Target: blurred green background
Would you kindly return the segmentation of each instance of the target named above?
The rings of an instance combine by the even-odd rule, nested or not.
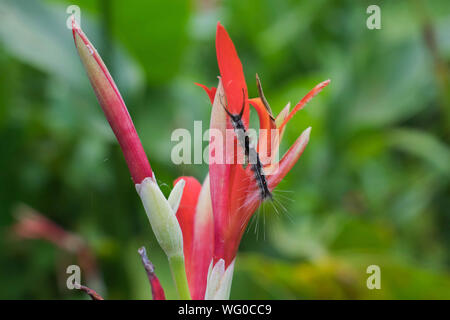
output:
[[[214,40],[217,20],[227,28],[241,58],[251,97],[256,95],[255,72],[261,76],[267,98],[276,114],[290,101],[295,105],[316,83],[330,78],[333,82],[288,124],[282,149],[283,153],[307,126],[313,127],[310,143],[300,160],[278,189],[291,192],[277,194],[289,213],[278,216],[267,206],[265,227],[253,221],[241,244],[230,298],[279,299],[391,299],[450,298],[450,185],[450,97],[449,76],[450,46],[450,1],[321,1],[268,0],[76,1],[0,0],[0,299],[86,299],[83,294],[65,288],[66,265],[78,262],[74,256],[45,241],[20,240],[11,233],[16,205],[23,202],[85,240],[96,256],[101,276],[93,287],[109,299],[148,299],[152,296],[136,249],[145,244],[168,296],[176,297],[167,263],[154,238],[119,147],[103,115],[74,48],[71,31],[66,28],[67,6],[74,3],[81,7],[81,25],[106,62],[123,95],[164,193],[169,193],[173,180],[180,175],[192,175],[203,181],[208,165],[173,165],[170,160],[172,131],[177,128],[193,129],[193,120],[204,120],[204,127],[209,125],[210,109],[208,97],[194,82],[216,86],[218,73]],[[371,3],[380,5],[382,30],[367,30],[367,8]],[[373,264],[381,267],[381,290],[368,290],[366,268]]]

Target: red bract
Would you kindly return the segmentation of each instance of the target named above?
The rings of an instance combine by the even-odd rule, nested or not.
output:
[[[117,87],[108,70],[94,47],[73,19],[72,28],[75,44],[97,98],[114,133],[121,147],[132,177],[135,184],[139,184],[147,177],[152,177],[153,175],[150,165],[129,113]]]
[[[83,32],[73,18],[72,23],[73,38],[81,60],[84,66],[94,91],[108,121],[120,145],[134,182],[138,187],[146,178],[153,178],[153,173],[146,155],[131,118],[119,91],[115,83],[97,51]],[[158,300],[165,300],[165,295],[163,289],[158,279],[154,273],[153,267],[145,255],[146,260],[143,261],[148,275],[152,290],[153,299]],[[80,289],[86,291],[93,299],[97,299],[98,294],[92,290],[80,285]],[[53,228],[55,237],[60,237],[60,233],[57,229]],[[28,222],[28,229],[33,226],[32,231],[36,228]],[[47,228],[50,228],[47,223]]]
[[[179,179],[184,179],[186,183],[183,194],[177,213],[177,218],[180,224],[183,235],[183,242],[187,276],[192,299],[198,300],[204,298],[206,288],[208,268],[211,262],[214,247],[213,236],[213,219],[210,192],[209,179],[207,176],[202,186],[194,177],[180,177],[173,184],[177,183]]]
[[[250,166],[244,168],[241,164],[215,163],[210,161],[218,152],[224,154],[226,158],[232,151],[225,142],[219,151],[210,140],[210,160],[209,171],[211,188],[211,196],[214,220],[214,264],[221,259],[225,260],[225,268],[233,262],[243,233],[251,217],[260,204],[259,190]],[[286,124],[298,110],[302,109],[305,104],[328,84],[329,80],[322,82],[303,98],[290,113],[287,106],[274,121],[265,107],[261,98],[247,100],[247,88],[241,63],[234,46],[224,27],[219,22],[217,26],[216,41],[216,50],[221,79],[217,89],[202,86],[208,94],[213,105],[211,118],[210,129],[220,130],[226,138],[226,129],[231,129],[232,125],[221,103],[221,95],[225,95],[228,109],[231,113],[238,114],[244,102],[245,106],[243,120],[244,124],[248,129],[249,111],[249,103],[255,108],[260,120],[260,129],[267,129],[270,135],[270,129],[276,130],[279,138],[269,137],[266,145],[259,138],[258,150],[267,149],[270,160],[273,160]],[[277,164],[277,169],[273,170],[273,163],[269,161],[264,168],[265,172],[271,172],[267,177],[269,189],[272,191],[290,170],[300,157],[309,140],[310,127],[303,132]]]
[[[159,280],[155,274],[153,265],[147,256],[145,247],[141,247],[137,252],[141,255],[141,259],[147,274],[151,288],[152,295],[152,299],[155,300],[166,300],[165,294]]]

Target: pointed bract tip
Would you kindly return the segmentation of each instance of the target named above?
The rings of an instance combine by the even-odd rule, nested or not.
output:
[[[150,283],[152,295],[153,300],[165,300],[165,294],[163,289],[159,281],[159,280],[155,274],[154,266],[148,258],[146,253],[146,249],[143,245],[142,247],[138,249],[138,253],[140,254],[142,263],[147,274],[148,279]]]
[[[145,247],[143,245],[142,247],[138,249],[138,252],[141,257],[142,262],[149,276],[154,274],[154,267],[150,260],[148,258]]]
[[[329,79],[326,80],[321,83],[321,86],[325,87],[326,86],[332,81]]]
[[[312,127],[309,127],[302,133],[306,136],[308,136],[308,138],[309,138],[311,131]]]
[[[138,249],[138,253],[142,256],[145,256],[146,254],[146,250],[144,246],[143,246]]]
[[[76,22],[74,16],[73,15],[71,21],[72,33],[74,38],[75,40],[75,38]]]
[[[228,38],[229,37],[228,33],[225,27],[219,22],[217,23],[216,32],[216,39],[219,34],[226,34]]]
[[[77,23],[75,18],[72,14],[71,21],[72,32],[74,40],[75,40],[76,35],[79,35],[83,40],[83,42],[85,42],[83,38],[85,37],[82,30],[81,29],[80,25]]]
[[[311,129],[313,128],[309,127],[303,131],[300,136],[299,138],[300,142],[301,140],[300,145],[304,145],[304,146],[309,142],[311,131]]]
[[[216,40],[218,36],[218,35],[222,33],[224,31],[226,32],[224,27],[219,23],[221,22],[218,22],[216,29]]]

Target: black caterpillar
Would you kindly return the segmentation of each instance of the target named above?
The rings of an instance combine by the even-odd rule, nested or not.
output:
[[[259,155],[254,147],[250,147],[250,142],[249,137],[246,131],[242,118],[245,107],[245,92],[243,88],[243,104],[241,110],[239,114],[233,114],[227,109],[223,103],[222,104],[223,108],[231,119],[232,125],[240,145],[244,150],[245,157],[246,163],[250,163],[251,169],[253,172],[259,188],[262,200],[272,199],[272,195],[268,187],[267,180],[260,159]]]

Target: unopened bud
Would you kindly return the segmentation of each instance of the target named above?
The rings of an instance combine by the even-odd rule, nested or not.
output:
[[[173,209],[169,202],[165,197],[154,179],[150,177],[143,179],[141,184],[136,184],[137,191],[142,201],[149,220],[153,231],[161,247],[169,258],[175,256],[183,256],[183,241],[182,232]],[[178,192],[182,193],[182,190]]]

